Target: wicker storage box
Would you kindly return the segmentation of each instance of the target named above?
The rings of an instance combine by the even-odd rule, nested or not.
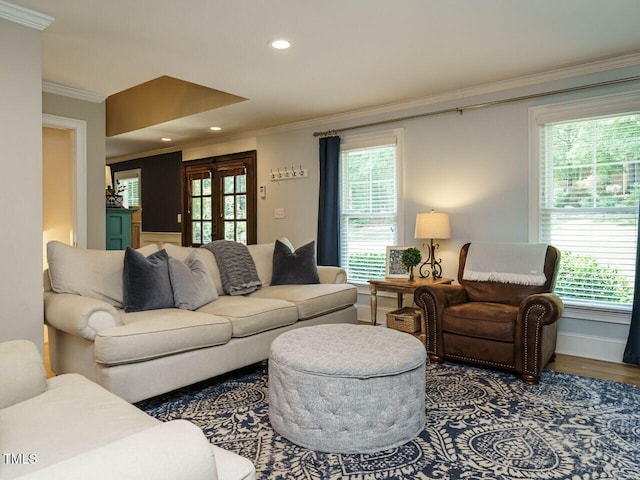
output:
[[[387,327],[409,333],[414,333],[420,330],[420,316],[419,311],[411,307],[403,307],[403,308],[389,312],[386,316],[387,320]]]

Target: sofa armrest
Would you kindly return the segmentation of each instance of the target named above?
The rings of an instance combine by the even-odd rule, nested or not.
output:
[[[52,465],[36,470],[22,478],[30,480],[85,480],[140,479],[169,480],[182,479],[207,480],[218,479],[215,457],[211,445],[198,427],[185,420],[176,420],[160,424],[101,447]]]
[[[43,360],[37,348],[32,342],[25,340],[14,340],[0,343],[0,410],[38,395],[46,391],[47,387],[46,376]]]
[[[105,302],[100,300],[73,294],[46,292],[44,298],[44,306],[45,320],[48,324],[61,331],[93,341],[99,331],[115,326],[122,325],[122,321],[115,307]]]
[[[345,270],[340,267],[330,266],[318,266],[318,271],[320,283],[329,284],[342,284],[346,283],[347,278]]]
[[[216,467],[219,480],[256,480],[256,474],[254,465],[249,459],[236,454],[228,450],[212,445],[216,462]]]

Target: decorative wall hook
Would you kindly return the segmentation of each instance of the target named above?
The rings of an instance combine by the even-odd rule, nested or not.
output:
[[[271,181],[306,178],[308,175],[308,170],[300,165],[297,169],[292,164],[290,170],[287,165],[282,169],[277,167],[275,172],[270,168],[270,177]]]

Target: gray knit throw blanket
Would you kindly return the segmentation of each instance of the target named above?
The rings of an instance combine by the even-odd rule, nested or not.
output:
[[[253,292],[261,288],[262,284],[258,276],[255,264],[246,245],[237,242],[225,240],[217,240],[201,246],[211,251],[214,255],[219,269],[224,292],[229,295],[245,295]]]

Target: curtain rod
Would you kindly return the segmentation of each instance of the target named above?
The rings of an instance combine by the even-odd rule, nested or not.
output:
[[[340,132],[380,125],[419,118],[449,113],[457,113],[462,114],[466,110],[471,110],[526,100],[579,91],[599,87],[612,85],[640,80],[640,76],[633,76],[620,79],[607,81],[545,92],[521,96],[481,103],[429,112],[374,122],[348,127],[312,133],[314,137],[323,136],[335,136]]]

